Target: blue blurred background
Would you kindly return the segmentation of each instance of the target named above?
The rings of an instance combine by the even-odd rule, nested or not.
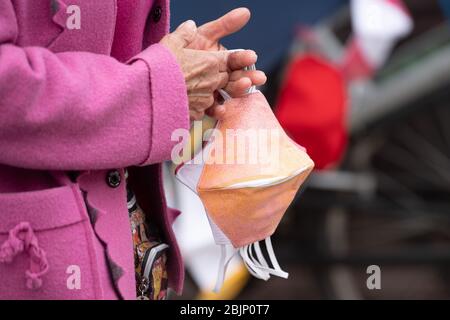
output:
[[[189,1],[173,0],[171,5],[172,15],[172,28],[176,28],[181,22],[192,19],[199,25],[214,19],[237,7],[248,7],[252,12],[252,19],[245,29],[235,35],[226,38],[223,42],[225,46],[231,49],[237,48],[252,49],[260,53],[259,57],[258,68],[268,72],[281,58],[291,43],[296,27],[301,24],[314,24],[336,11],[339,7],[348,2],[347,0],[318,0],[314,1],[298,0],[280,0],[276,1],[262,0],[255,1],[245,0],[238,1],[220,0],[211,1],[207,0],[193,0]]]

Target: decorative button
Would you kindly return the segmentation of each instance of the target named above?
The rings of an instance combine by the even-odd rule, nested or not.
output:
[[[117,188],[120,186],[121,182],[121,176],[119,171],[117,170],[113,170],[107,173],[107,184],[112,188]]]
[[[152,13],[152,17],[154,22],[157,23],[159,22],[162,16],[162,10],[161,6],[156,6],[153,11]]]

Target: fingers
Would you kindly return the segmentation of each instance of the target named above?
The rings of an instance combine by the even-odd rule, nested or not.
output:
[[[188,46],[194,40],[196,36],[197,28],[195,22],[191,20],[188,20],[180,25],[174,32],[169,35],[170,39],[177,48],[184,48]]]
[[[240,70],[253,65],[256,64],[258,58],[256,54],[253,50],[246,50],[242,51],[233,52],[225,51],[209,52],[216,57],[218,65],[220,72]]]
[[[210,41],[214,42],[224,37],[234,33],[240,30],[247,24],[250,19],[251,15],[250,11],[246,8],[239,8],[231,11],[220,18],[216,20],[203,25],[198,30],[210,40]]]
[[[229,54],[228,61],[228,66],[229,70],[233,71],[243,69],[252,65],[256,64],[258,58],[255,52],[251,50],[247,50],[243,51],[239,51],[235,52]]]
[[[233,97],[239,97],[245,95],[247,92],[252,86],[252,82],[250,78],[245,78],[245,77],[235,81],[230,81],[227,85],[224,90],[230,95]]]
[[[234,71],[230,74],[229,81],[224,90],[228,93],[233,97],[239,97],[247,93],[249,89],[253,86],[261,86],[265,84],[267,80],[267,78],[264,72],[257,70],[238,70]]]
[[[229,57],[231,54],[230,52],[226,51],[218,51],[214,52],[207,52],[216,58],[216,62],[219,70],[219,72],[229,72]]]
[[[259,86],[264,84],[267,79],[264,72],[256,70],[247,71],[243,70],[239,70],[231,73],[230,75],[226,72],[219,72],[216,83],[212,86],[215,90],[224,88],[232,97],[239,97],[245,95],[252,86]],[[203,89],[197,88],[200,92],[196,94],[191,92],[190,96],[190,105],[195,106],[196,112],[191,115],[191,119],[194,120],[202,119],[205,114],[219,120],[225,116],[226,110],[226,103],[221,103],[220,95],[218,95],[216,91],[213,96],[210,92],[211,88],[209,85],[208,88]],[[202,90],[207,89],[207,92]]]
[[[250,71],[238,70],[240,71],[235,71],[228,77],[228,73],[221,73],[222,80],[220,80],[220,84],[217,89],[222,88],[233,97],[239,97],[245,95],[252,86],[259,86],[264,84],[267,79],[264,72],[256,70],[257,71]],[[213,105],[205,109],[205,113],[211,117],[219,120],[224,118],[226,111],[226,102],[224,103],[220,95],[216,92],[213,97],[215,101]]]
[[[191,120],[197,120],[202,118],[206,110],[210,109],[215,103],[215,92],[219,89],[224,88],[229,82],[229,73],[227,69],[228,52],[210,52],[191,50],[192,54],[189,59],[190,63],[197,59],[197,62],[191,65],[189,69],[192,75],[187,77],[186,76],[190,110],[194,110],[191,114]]]
[[[218,120],[220,120],[224,118],[226,113],[226,105],[224,104],[222,105],[217,103],[209,109],[206,112],[207,115]]]
[[[201,120],[212,106],[214,106],[216,102],[215,95],[214,93],[189,93],[188,96],[189,100],[190,114],[190,120]]]
[[[264,72],[263,71],[255,70],[245,71],[247,70],[239,70],[231,73],[229,79],[231,81],[236,81],[242,78],[249,78],[254,86],[261,86],[265,84],[267,80],[267,78]]]
[[[214,95],[213,93],[189,93],[189,104],[195,107],[190,109],[192,109],[199,112],[203,112],[207,109],[211,107],[215,102]]]
[[[206,114],[209,116],[218,120],[220,120],[224,118],[226,113],[226,103],[218,92],[216,92],[214,96],[215,98],[215,102],[213,106],[207,110],[206,109]]]
[[[227,85],[230,79],[229,74],[226,72],[220,72],[218,78],[218,82],[216,87],[215,90],[222,89]]]
[[[201,112],[194,110],[191,109],[190,112],[190,120],[193,121],[199,121],[203,119],[205,115],[205,113],[203,112]]]

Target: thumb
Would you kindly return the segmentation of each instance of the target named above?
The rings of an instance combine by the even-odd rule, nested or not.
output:
[[[195,39],[197,30],[197,27],[194,21],[190,20],[188,20],[180,25],[171,35],[172,40],[174,41],[176,46],[179,48],[184,48],[188,46]]]

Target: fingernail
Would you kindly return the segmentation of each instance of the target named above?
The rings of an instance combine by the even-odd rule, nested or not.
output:
[[[181,26],[183,27],[196,28],[196,24],[195,21],[191,20],[188,20],[184,22]]]

